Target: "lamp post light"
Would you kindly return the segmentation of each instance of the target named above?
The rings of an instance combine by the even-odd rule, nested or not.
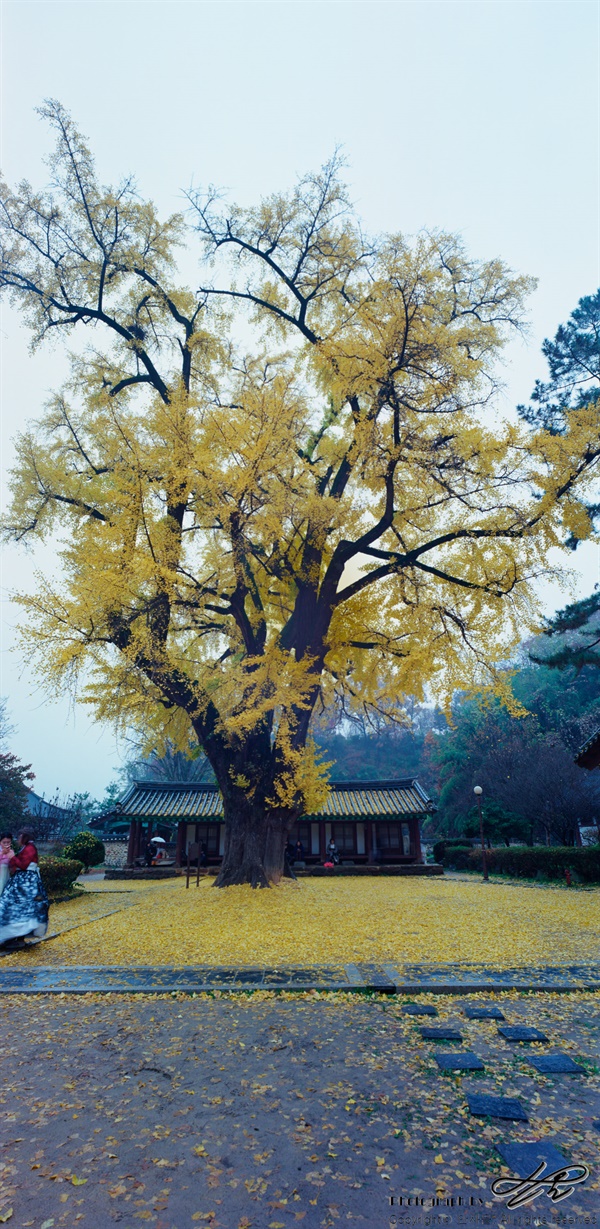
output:
[[[473,791],[477,799],[479,818],[480,833],[482,853],[483,881],[488,883],[488,873],[484,835],[481,799],[483,791],[481,786],[476,785]]]

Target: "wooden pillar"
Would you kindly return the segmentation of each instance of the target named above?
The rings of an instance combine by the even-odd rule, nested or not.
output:
[[[368,820],[365,824],[365,850],[368,863],[372,863],[374,859],[374,825],[372,820]]]
[[[135,858],[139,857],[141,853],[141,849],[143,828],[143,820],[138,820],[136,824],[135,854]]]
[[[319,819],[319,857],[322,863],[326,860],[326,832],[324,819]]]
[[[187,825],[185,821],[179,820],[177,828],[177,838],[175,860],[175,864],[177,867],[181,867],[184,861],[185,849],[186,831]]]
[[[411,822],[411,843],[413,856],[415,857],[416,862],[420,864],[423,862],[423,858],[420,839],[420,827],[419,818],[417,815]]]
[[[133,866],[135,851],[136,820],[131,819],[130,824],[127,854],[127,866],[129,867]]]

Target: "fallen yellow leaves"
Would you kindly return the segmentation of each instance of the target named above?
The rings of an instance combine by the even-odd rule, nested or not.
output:
[[[267,1184],[262,1178],[258,1177],[256,1178],[245,1180],[244,1185],[248,1192],[249,1193],[254,1193],[258,1192],[263,1195],[267,1189]]]
[[[401,963],[414,961],[485,962],[493,966],[578,962],[597,958],[600,951],[599,889],[585,892],[550,891],[541,887],[472,882],[439,879],[389,878],[384,881],[348,878],[336,881],[305,880],[258,893],[245,885],[220,891],[208,886],[186,892],[183,880],[144,884],[130,894],[137,906],[65,932],[58,938],[26,952],[5,956],[6,963],[135,965],[140,962],[156,965],[208,964],[224,966],[330,964],[376,959]],[[71,919],[61,911],[84,904],[80,900],[52,907],[51,928],[58,930]],[[86,900],[101,889],[88,889]]]

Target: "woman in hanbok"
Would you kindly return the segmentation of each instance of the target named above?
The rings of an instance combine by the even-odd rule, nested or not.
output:
[[[42,882],[38,862],[38,853],[31,833],[26,830],[19,834],[19,853],[10,857],[9,866],[11,877],[0,897],[0,944],[32,934],[40,939],[46,935],[48,920],[48,898]]]

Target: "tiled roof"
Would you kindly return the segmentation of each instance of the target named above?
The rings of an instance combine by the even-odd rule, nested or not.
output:
[[[77,816],[74,808],[65,808],[60,806],[55,803],[50,802],[36,794],[33,790],[27,788],[27,795],[25,801],[25,805],[27,810],[30,815],[40,818],[48,819],[55,822],[62,822],[73,819]]]
[[[431,809],[431,802],[416,779],[404,779],[395,781],[344,783],[337,783],[332,785],[323,810],[315,818],[354,818],[422,814]]]
[[[576,763],[581,767],[592,769],[600,766],[600,729],[596,729],[587,740],[579,749],[575,757]]]
[[[332,784],[323,811],[313,818],[352,818],[424,814],[433,808],[430,800],[416,779],[409,778],[390,781],[368,782],[346,782]],[[192,821],[222,819],[223,811],[220,793],[216,785],[158,783],[141,781],[133,784],[116,805],[115,812],[124,818],[185,819]]]
[[[217,786],[190,783],[186,784],[143,782],[134,783],[116,805],[115,809],[118,813],[133,818],[143,818],[147,817],[171,819],[188,818],[192,820],[207,820],[213,818],[222,819],[223,811],[221,796]]]

